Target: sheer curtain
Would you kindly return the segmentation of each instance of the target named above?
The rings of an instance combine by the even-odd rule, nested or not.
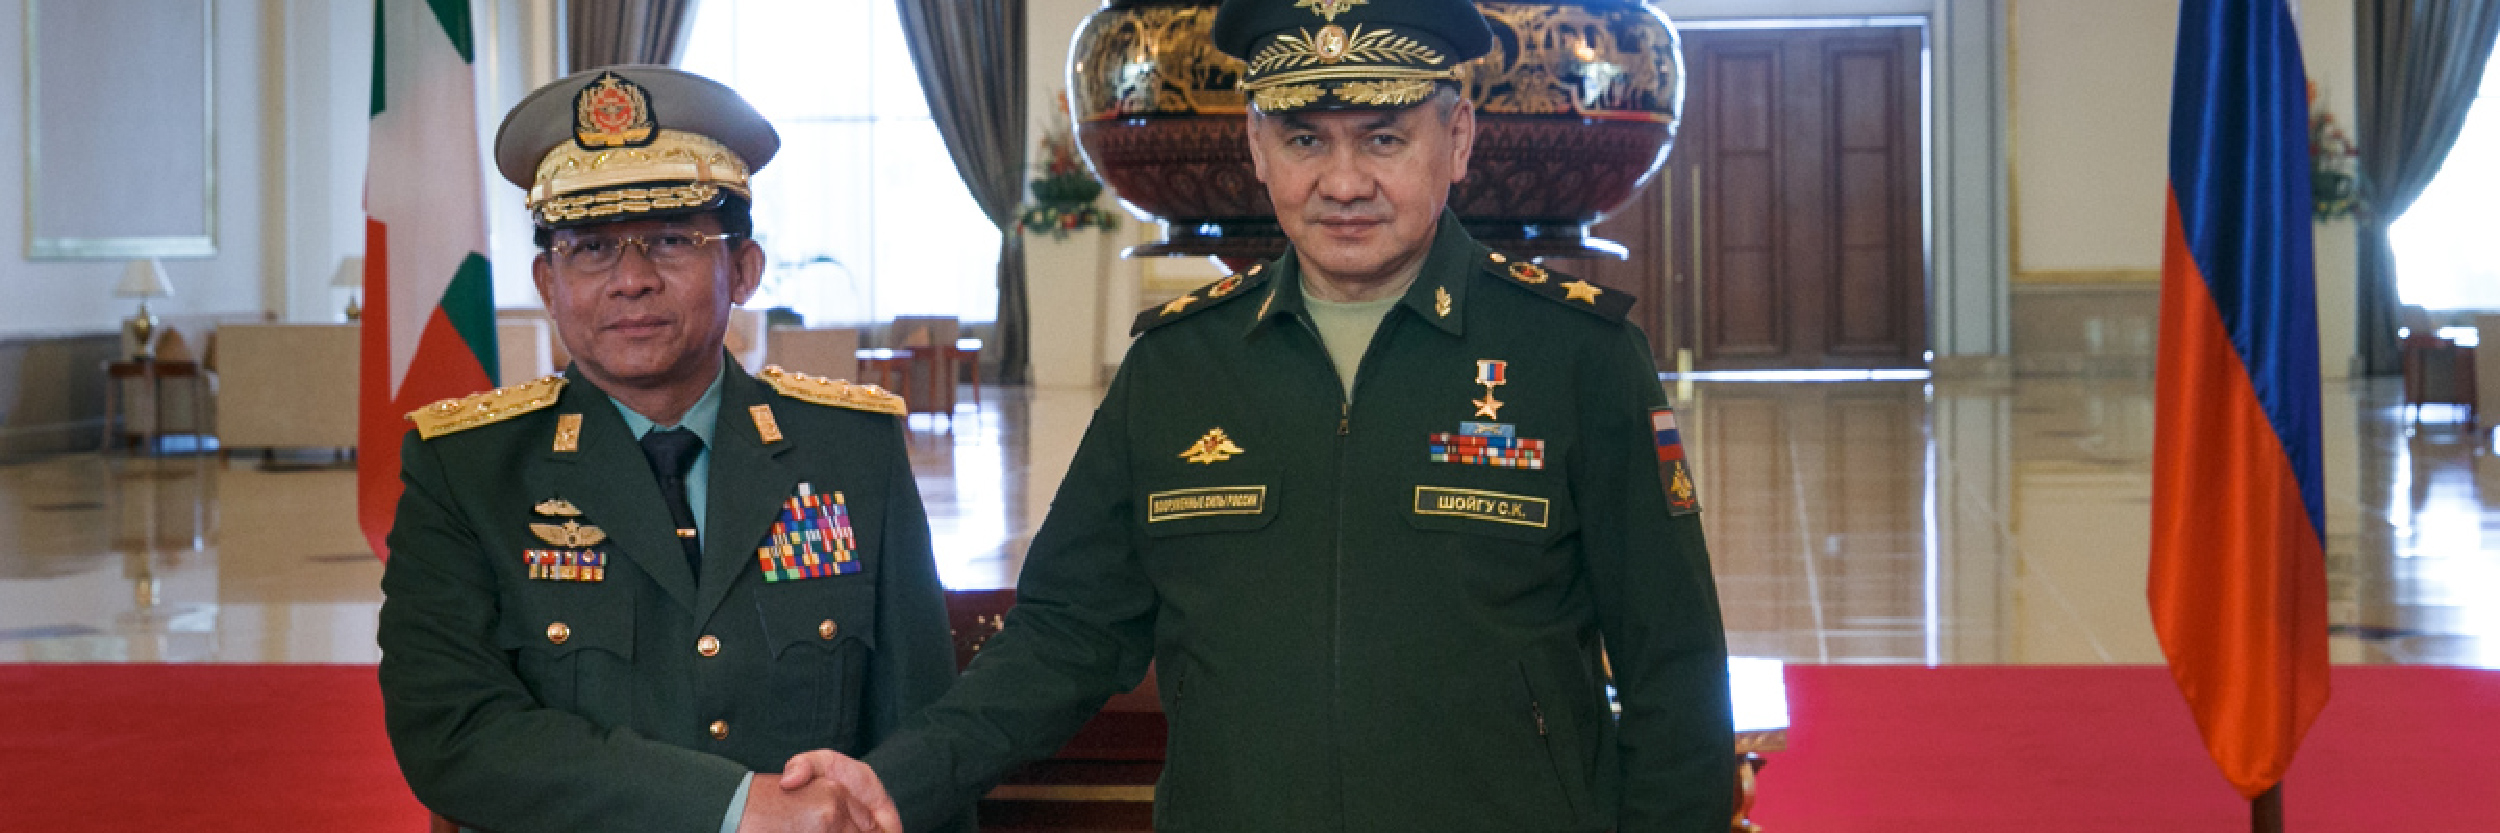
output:
[[[1026,180],[1025,0],[896,0],[903,30],[932,117],[965,185],[1001,234],[997,272],[997,379],[1009,383],[1025,382],[1029,369],[1029,305],[1016,222]]]
[[[566,31],[569,72],[616,64],[675,64],[684,52],[698,0],[569,0],[566,6]]]
[[[2395,336],[2400,303],[2394,258],[2387,234],[2389,224],[2412,206],[2439,170],[2461,132],[2500,29],[2500,0],[2360,0],[2356,13],[2358,116],[2361,179],[2368,210],[2362,222],[2357,306],[2359,351],[2368,374],[2393,374],[2401,361]]]

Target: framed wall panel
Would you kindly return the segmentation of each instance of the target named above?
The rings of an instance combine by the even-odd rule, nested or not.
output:
[[[26,256],[31,259],[118,259],[136,257],[207,257],[216,254],[213,0],[174,4],[154,0],[24,0]]]

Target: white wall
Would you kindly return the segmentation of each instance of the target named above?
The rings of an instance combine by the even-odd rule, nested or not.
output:
[[[221,0],[214,4],[212,61],[215,200],[215,257],[169,259],[164,263],[177,295],[150,303],[151,310],[164,317],[257,315],[273,306],[262,284],[265,198],[262,187],[265,125],[262,94],[263,20],[261,4],[250,0]],[[26,65],[22,55],[27,0],[0,0],[0,44],[8,44],[10,56],[0,63],[0,140],[9,150],[0,154],[0,299],[0,338],[112,332],[136,304],[110,295],[124,265],[120,260],[27,260],[25,124]],[[90,206],[150,198],[149,178],[156,168],[144,159],[128,160],[126,180],[91,183]],[[146,102],[97,102],[87,113],[95,119],[114,120],[145,106]],[[81,49],[81,43],[44,43],[38,49]],[[74,149],[52,148],[46,153],[73,153]]]

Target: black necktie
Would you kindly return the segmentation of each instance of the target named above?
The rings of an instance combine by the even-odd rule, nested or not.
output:
[[[690,570],[699,582],[702,561],[695,517],[686,492],[685,477],[704,445],[699,435],[683,428],[648,431],[639,442],[656,477],[664,500],[667,504]]]

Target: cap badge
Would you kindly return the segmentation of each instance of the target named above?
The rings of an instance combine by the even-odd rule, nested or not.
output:
[[[646,91],[636,83],[612,72],[604,72],[576,95],[576,142],[585,149],[596,149],[635,146],[649,143],[656,133]]]
[[[1222,428],[1218,427],[1211,430],[1179,455],[1189,462],[1199,464],[1211,464],[1227,460],[1233,456],[1246,452],[1228,437]]]
[[[1321,63],[1334,64],[1344,59],[1350,46],[1350,39],[1345,30],[1331,24],[1322,27],[1312,38],[1313,47]]]
[[[1332,23],[1335,17],[1346,12],[1354,7],[1367,4],[1368,0],[1300,0],[1296,4],[1296,8],[1308,8],[1323,18],[1324,22]]]

